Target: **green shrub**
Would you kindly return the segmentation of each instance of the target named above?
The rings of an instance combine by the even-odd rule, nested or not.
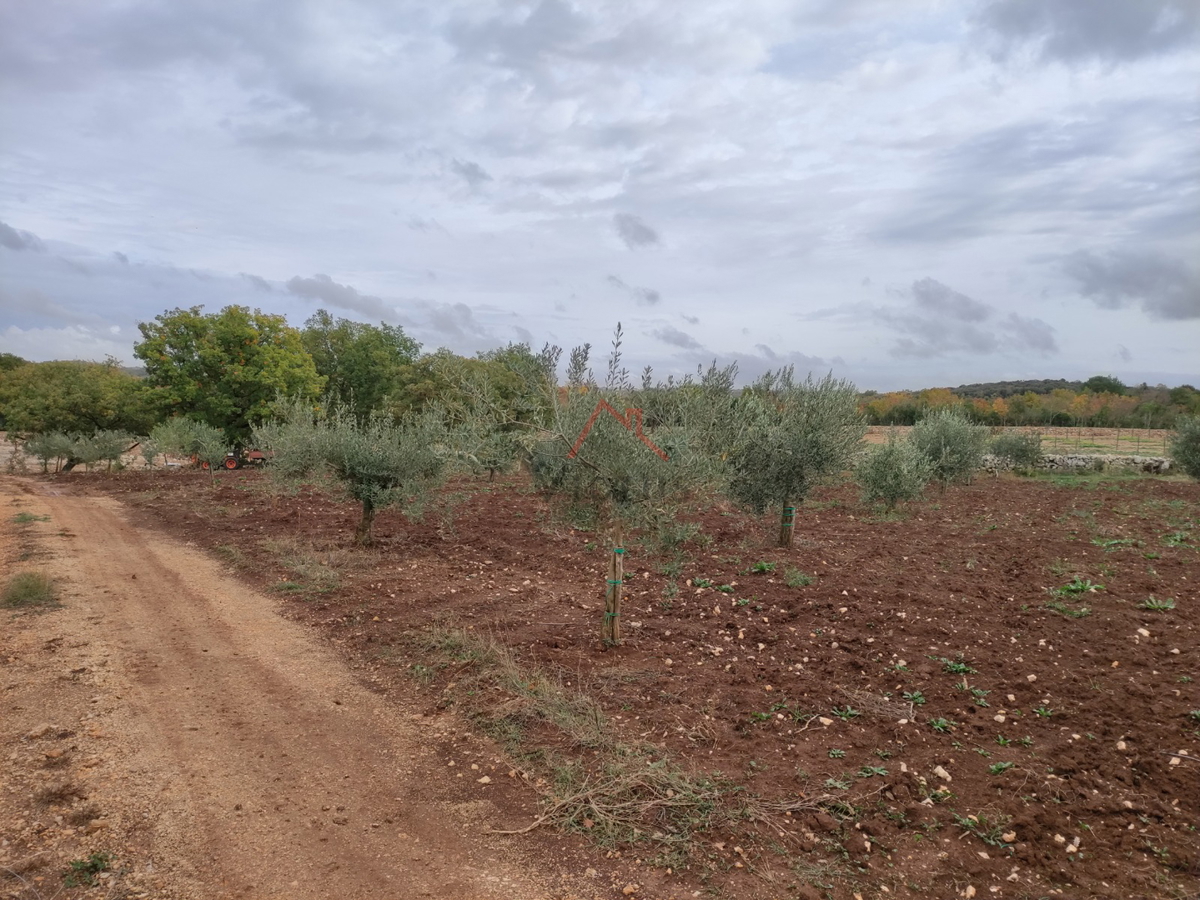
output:
[[[928,460],[911,442],[899,440],[891,433],[886,444],[871,447],[862,458],[855,470],[856,479],[862,490],[862,498],[865,503],[883,502],[888,510],[894,509],[898,503],[919,497],[931,478],[932,468]]]
[[[1178,466],[1183,472],[1195,479],[1200,480],[1200,417],[1184,417],[1177,420],[1175,432],[1170,443],[1170,452],[1174,465]]]
[[[1024,433],[1011,431],[1002,433],[993,440],[988,448],[991,455],[1005,462],[1014,470],[1026,471],[1035,468],[1042,460],[1042,437],[1040,433]]]
[[[113,859],[111,854],[99,852],[92,854],[85,859],[78,859],[68,862],[68,869],[64,874],[64,887],[92,887],[98,884],[97,876],[110,869]]]
[[[43,572],[22,572],[11,577],[0,594],[0,603],[5,607],[18,609],[53,605],[56,599],[56,590],[52,579]]]
[[[929,413],[914,426],[910,434],[910,439],[916,449],[929,463],[932,477],[944,487],[954,481],[969,481],[973,472],[981,467],[987,435],[986,427],[972,425],[961,413],[952,409],[941,409]]]

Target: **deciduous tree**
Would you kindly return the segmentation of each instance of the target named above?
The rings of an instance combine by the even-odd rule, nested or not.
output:
[[[407,335],[402,328],[384,323],[372,325],[334,317],[322,308],[308,319],[301,333],[303,345],[312,357],[318,374],[326,379],[325,391],[330,403],[339,405],[362,418],[383,407],[385,400],[399,388],[402,369],[417,361],[420,351],[420,344]]]
[[[253,425],[268,418],[277,396],[295,396],[312,399],[320,396],[325,383],[295,328],[289,327],[284,317],[232,305],[214,314],[204,314],[201,306],[163,312],[151,322],[138,324],[144,340],[135,345],[135,355],[144,362],[156,401],[167,415],[183,415],[224,430],[230,443],[245,442]]]
[[[147,385],[141,380],[122,371],[115,359],[104,362],[60,361],[24,364],[0,373],[0,413],[9,431],[25,434],[59,432],[89,434],[98,430],[117,430],[139,433],[149,429],[155,419]]]

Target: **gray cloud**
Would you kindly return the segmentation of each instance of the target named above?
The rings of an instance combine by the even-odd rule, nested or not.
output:
[[[667,344],[689,350],[698,350],[703,348],[700,342],[686,333],[669,325],[650,331],[651,336]]]
[[[871,308],[873,318],[900,334],[889,352],[897,358],[927,359],[958,353],[986,355],[1002,352],[1029,352],[1050,356],[1058,351],[1054,329],[1044,321],[1010,312],[1007,316],[1000,316],[994,307],[971,298],[931,278],[924,278],[913,283],[908,292],[895,292],[898,296],[911,298],[911,302],[899,307]]]
[[[36,252],[44,251],[44,246],[41,240],[35,235],[27,231],[18,230],[0,221],[0,246],[17,251],[29,250]]]
[[[777,359],[777,355],[773,349],[768,345],[760,343],[755,345],[755,350],[764,358],[770,361],[773,361]]]
[[[991,310],[987,305],[958,292],[935,280],[927,277],[913,283],[911,293],[918,307],[927,312],[946,316],[965,322],[981,322],[989,317]]]
[[[634,249],[660,244],[659,234],[638,217],[627,213],[618,213],[613,216],[614,227],[618,235],[629,249]]]
[[[660,292],[652,288],[640,287],[629,285],[617,276],[610,275],[605,279],[610,285],[627,293],[640,305],[650,306],[655,305],[661,301],[661,296]]]
[[[260,276],[244,272],[239,274],[240,277],[248,282],[258,290],[264,292],[269,293],[273,292],[273,288],[269,282]]]
[[[997,323],[1001,336],[1001,348],[1017,351],[1030,351],[1043,355],[1049,355],[1059,352],[1055,336],[1055,329],[1041,319],[1021,316],[1011,311],[1003,320]]]
[[[1018,48],[1029,48],[1043,61],[1054,60],[1070,63],[1091,61],[1120,62],[1157,54],[1192,45],[1200,29],[1200,6],[1193,0],[994,0],[980,11],[978,22],[996,38],[998,55],[1006,56]]]
[[[681,314],[681,318],[685,321],[692,325],[697,325],[701,322],[699,317],[685,314]]]
[[[407,221],[407,226],[412,230],[426,233],[437,232],[446,233],[446,229],[433,219],[427,219],[416,216],[412,216]]]
[[[124,265],[129,265],[129,260],[126,254],[116,251],[114,251],[112,255],[118,262]]]
[[[1115,309],[1131,306],[1139,306],[1152,317],[1169,320],[1200,319],[1200,274],[1180,261],[1154,252],[1115,251],[1102,255],[1080,249],[1062,260],[1063,271],[1076,282],[1080,293],[1102,308]]]
[[[1127,363],[1133,360],[1132,354],[1126,346],[1119,344],[1117,346],[1117,355],[1121,361]]]
[[[472,309],[462,302],[452,304],[428,304],[428,327],[438,334],[454,340],[463,341],[473,339],[491,339],[491,335],[475,318]]]
[[[318,273],[311,278],[293,277],[286,284],[287,290],[297,296],[327,304],[340,308],[358,312],[373,318],[396,320],[396,312],[377,297],[359,293],[355,288],[335,282],[327,275]]]
[[[59,325],[63,324],[78,325],[95,329],[104,327],[104,319],[94,311],[71,308],[57,302],[41,290],[33,289],[10,291],[0,285],[0,306],[9,320],[19,320],[41,324],[48,323]]]
[[[638,302],[643,305],[654,305],[661,301],[661,292],[651,288],[634,288],[635,296]]]
[[[472,161],[463,161],[456,158],[452,160],[450,165],[453,171],[465,180],[472,189],[476,189],[486,182],[493,180],[491,175],[477,163]]]
[[[1194,150],[1178,140],[1165,122],[1191,119],[1193,103],[1173,99],[1135,101],[1109,100],[1072,109],[1070,115],[1018,120],[993,128],[982,128],[925,157],[926,173],[871,227],[874,235],[886,241],[938,243],[1035,230],[1056,235],[1077,230],[1081,223],[1108,222],[1115,213],[1143,216],[1163,232],[1194,233],[1195,217],[1189,196],[1198,175]],[[1152,162],[1140,155],[1137,148],[1152,144],[1162,149]]]

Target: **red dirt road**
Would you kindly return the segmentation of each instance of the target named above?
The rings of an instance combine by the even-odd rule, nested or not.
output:
[[[426,747],[412,711],[385,702],[353,680],[343,663],[299,626],[275,615],[273,602],[231,579],[200,553],[134,526],[112,499],[62,495],[46,485],[8,479],[0,487],[7,520],[20,511],[50,518],[9,539],[8,564],[15,559],[13,543],[22,539],[66,588],[63,609],[15,619],[0,636],[6,686],[2,734],[11,757],[0,813],[0,860],[19,896],[31,896],[42,880],[51,894],[61,886],[61,870],[41,863],[106,849],[114,855],[131,896],[298,898],[558,898],[513,853],[511,839],[487,836],[482,822],[464,823],[463,804],[439,800],[439,785],[451,778]],[[487,784],[480,784],[477,812],[487,813]],[[467,775],[475,782],[489,770],[483,766]]]

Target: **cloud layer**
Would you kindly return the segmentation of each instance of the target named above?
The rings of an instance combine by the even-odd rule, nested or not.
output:
[[[0,158],[0,348],[43,358],[86,346],[127,357],[139,322],[178,305],[241,303],[287,314],[298,325],[319,305],[358,319],[398,323],[427,345],[471,352],[512,339],[602,345],[618,319],[627,325],[629,363],[688,372],[705,358],[744,359],[743,374],[770,365],[827,366],[872,388],[1094,374],[1098,356],[1125,381],[1199,381],[1196,246],[1200,245],[1194,85],[1200,82],[1200,7],[1192,0],[933,0],[618,2],[459,0],[308,4],[269,0],[0,3],[0,77],[5,85],[5,135]]]

